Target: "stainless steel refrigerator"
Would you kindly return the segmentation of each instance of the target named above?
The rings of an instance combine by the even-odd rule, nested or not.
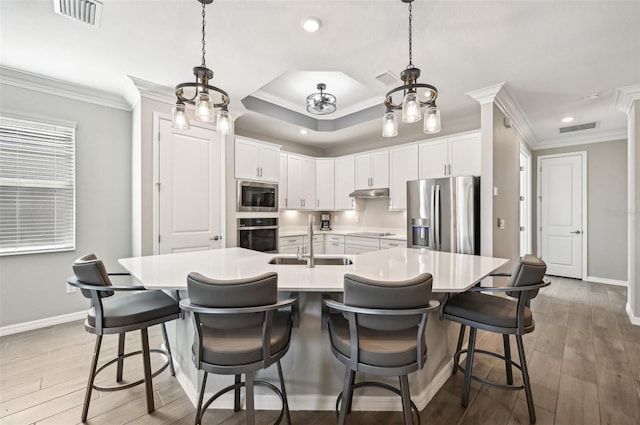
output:
[[[412,248],[421,248],[458,253],[480,255],[480,178],[473,176],[459,176],[447,178],[407,181],[407,247]]]

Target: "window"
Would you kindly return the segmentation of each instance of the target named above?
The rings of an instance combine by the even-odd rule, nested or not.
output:
[[[4,255],[71,250],[75,249],[75,125],[58,125],[0,116],[0,255]]]

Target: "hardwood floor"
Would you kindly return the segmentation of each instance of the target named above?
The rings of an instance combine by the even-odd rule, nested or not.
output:
[[[640,425],[640,327],[631,325],[625,312],[626,292],[624,288],[552,277],[553,284],[541,292],[532,304],[537,331],[524,337],[539,425]],[[0,338],[0,422],[4,425],[52,424],[57,425],[77,424],[79,420],[95,336],[85,332],[80,321]],[[512,425],[529,423],[523,391],[513,392],[500,391],[473,382],[469,407],[465,410],[460,404],[462,376],[458,374],[449,379],[421,414],[423,424],[442,425]],[[94,390],[88,424],[193,424],[195,410],[176,380],[166,370],[154,380],[156,411],[147,415],[142,386],[123,391],[101,393]],[[387,425],[402,424],[400,412],[353,412],[348,418],[348,424]],[[474,367],[476,373],[504,382],[504,364],[497,359],[478,355]],[[337,423],[334,412],[301,412],[292,412],[293,423],[304,425],[322,425]],[[203,422],[229,425],[244,424],[244,414],[223,410],[208,411]],[[501,336],[479,332],[479,346],[502,352]],[[102,358],[115,354],[117,337],[104,337]],[[137,379],[141,373],[139,362],[125,362],[128,379]],[[275,417],[275,412],[258,412],[259,423],[266,423]],[[158,346],[162,338],[158,328],[151,333],[151,346]],[[138,347],[137,334],[128,337],[127,344]]]

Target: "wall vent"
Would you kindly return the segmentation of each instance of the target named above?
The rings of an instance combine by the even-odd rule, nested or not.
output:
[[[101,22],[102,8],[102,2],[97,0],[53,0],[55,12],[61,15],[89,25],[99,27]]]
[[[393,72],[389,71],[385,71],[375,76],[375,78],[383,84],[388,86],[397,85],[403,82],[396,76]]]
[[[592,129],[596,128],[597,124],[597,122],[591,122],[589,123],[579,124],[571,126],[564,127],[560,127],[559,130],[560,134],[565,133],[578,131]]]

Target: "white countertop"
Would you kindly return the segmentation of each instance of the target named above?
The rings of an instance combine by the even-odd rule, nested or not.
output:
[[[152,289],[165,289],[169,290],[186,289],[186,275],[191,272],[198,272],[208,277],[220,280],[246,278],[272,271],[278,273],[278,286],[280,291],[343,292],[343,274],[350,273],[378,280],[405,280],[424,272],[430,273],[434,276],[433,292],[463,292],[479,280],[507,262],[505,259],[399,247],[355,255],[344,255],[353,261],[353,265],[343,266],[318,266],[311,268],[301,265],[269,265],[269,260],[275,256],[292,257],[286,255],[270,254],[239,248],[229,248],[120,259],[119,263],[146,287]],[[317,257],[336,257],[331,255],[318,255]]]

